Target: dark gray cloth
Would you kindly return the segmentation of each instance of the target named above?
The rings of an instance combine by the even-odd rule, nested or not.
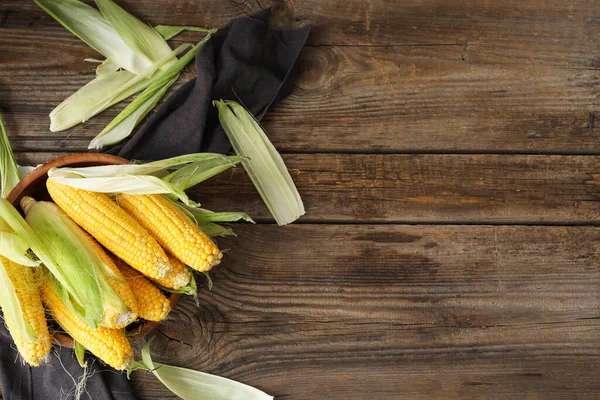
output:
[[[235,100],[243,104],[260,120],[270,106],[291,93],[297,73],[296,62],[308,36],[311,27],[309,23],[294,29],[281,29],[268,23],[270,9],[265,9],[251,16],[235,20],[219,31],[201,48],[196,57],[197,77],[188,82],[167,99],[152,116],[126,144],[112,148],[107,151],[128,159],[155,160],[197,152],[228,152],[231,146],[219,123],[217,110],[212,104],[213,99]]]
[[[126,144],[111,148],[107,151],[129,159],[154,160],[197,152],[229,152],[230,144],[218,121],[218,115],[211,101],[221,99],[236,100],[244,105],[260,120],[268,108],[291,92],[297,71],[294,67],[310,31],[310,23],[296,29],[281,29],[268,24],[270,9],[265,9],[251,16],[235,20],[222,29],[209,40],[196,56],[197,77],[184,85],[166,100],[152,116]],[[55,347],[49,363],[37,368],[27,367],[18,357],[13,343],[3,324],[0,320],[0,383],[4,400],[36,399],[41,400],[67,398],[66,393],[73,389],[83,371],[75,359],[72,349]],[[103,365],[100,361],[86,353],[86,360],[93,363],[92,374],[87,381],[86,394],[81,398],[97,400],[111,399],[120,400],[135,399],[131,386],[125,375]]]
[[[83,373],[83,369],[76,360],[72,349],[53,346],[49,362],[38,367],[30,367],[21,360],[14,344],[4,324],[4,320],[0,318],[0,384],[2,391],[2,398],[8,400],[27,400],[72,399],[76,385]],[[89,354],[86,354],[86,360],[89,365],[88,370],[89,376],[82,399],[97,400],[136,400],[131,385],[125,374],[106,366]]]

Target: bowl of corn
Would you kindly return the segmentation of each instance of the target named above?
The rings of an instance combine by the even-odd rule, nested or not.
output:
[[[107,263],[115,266],[132,289],[131,293],[115,288],[118,294],[125,298],[133,296],[137,298],[143,297],[147,300],[155,301],[154,305],[141,310],[137,304],[136,314],[144,318],[130,323],[126,328],[126,333],[130,341],[141,339],[150,334],[166,316],[171,309],[176,305],[182,294],[164,292],[120,259],[96,243],[98,251],[108,255]],[[22,212],[21,203],[24,198],[30,197],[40,201],[53,201],[47,189],[48,171],[53,168],[70,167],[86,167],[108,165],[118,165],[129,164],[128,160],[113,155],[94,153],[80,153],[61,157],[38,167],[22,179],[7,196],[7,200]],[[74,348],[74,339],[57,326],[50,326],[50,339],[52,343],[64,347]],[[130,305],[132,301],[124,301]]]

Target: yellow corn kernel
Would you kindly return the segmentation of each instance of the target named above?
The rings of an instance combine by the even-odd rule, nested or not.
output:
[[[133,351],[129,342],[123,330],[106,328],[102,327],[94,328],[78,317],[64,304],[55,290],[53,285],[50,279],[46,279],[42,285],[41,289],[43,302],[53,317],[58,323],[70,336],[84,347],[102,360],[107,364],[118,370],[125,370],[133,358]]]
[[[167,277],[170,273],[172,268],[164,251],[152,236],[129,215],[105,194],[86,191],[74,188],[48,179],[47,188],[50,195],[56,204],[60,207],[79,225],[110,251],[147,276],[158,279]]]
[[[109,283],[113,289],[126,305],[133,314],[131,319],[128,324],[132,322],[137,318],[138,308],[136,297],[121,271],[118,269],[113,260],[99,244],[93,238],[86,234],[90,244],[94,249],[106,265],[117,277],[106,277]]]
[[[166,288],[176,290],[182,288],[186,286],[190,283],[191,279],[191,272],[188,267],[184,265],[181,261],[169,254],[167,254],[170,263],[172,267],[172,271],[169,277],[160,279],[152,279],[153,281]]]
[[[21,305],[24,316],[34,331],[36,336],[35,342],[30,341],[20,333],[9,317],[5,315],[5,319],[6,325],[13,339],[22,358],[31,366],[38,366],[47,360],[51,347],[50,337],[38,287],[38,282],[33,268],[20,265],[0,256],[0,259],[6,271],[9,278],[14,285],[17,297]]]
[[[117,266],[123,274],[136,296],[138,304],[138,315],[142,318],[151,321],[163,321],[171,310],[171,306],[170,301],[161,291],[142,275],[128,266],[121,260],[114,260]]]
[[[139,222],[160,243],[163,248],[185,264],[198,271],[203,272],[208,271],[214,266],[220,263],[223,255],[213,241],[205,234],[197,226],[187,215],[172,202],[161,195],[140,195],[118,194],[117,203]]]

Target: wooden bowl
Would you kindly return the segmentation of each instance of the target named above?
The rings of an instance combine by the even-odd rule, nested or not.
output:
[[[54,167],[81,167],[107,165],[120,165],[129,163],[129,161],[119,157],[106,154],[92,153],[77,153],[56,159],[37,168],[21,180],[8,195],[7,198],[17,209],[20,209],[20,201],[25,196],[30,196],[38,200],[51,200],[46,188],[47,172]],[[157,322],[147,321],[141,324],[133,324],[133,328],[127,328],[130,332],[130,340],[134,341],[146,337],[158,326]],[[57,332],[51,332],[52,342],[60,346],[73,348],[73,339],[65,333]],[[170,301],[173,308],[176,305],[182,295],[178,294],[170,294]]]

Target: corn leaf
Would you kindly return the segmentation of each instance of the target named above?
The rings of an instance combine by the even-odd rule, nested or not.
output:
[[[9,318],[18,331],[30,342],[35,342],[36,338],[35,332],[27,320],[25,319],[19,299],[17,296],[16,290],[6,271],[6,267],[0,258],[0,306],[5,316]]]
[[[110,59],[105,59],[96,69],[96,75],[104,75],[118,71],[121,67],[116,63]]]
[[[225,378],[189,369],[162,364],[153,362],[150,354],[150,348],[151,340],[143,348],[141,353],[142,357],[142,361],[133,363],[130,370],[141,369],[149,371],[154,375],[170,390],[175,394],[184,400],[272,400],[273,397],[253,387]]]
[[[51,124],[49,129],[53,132],[65,130],[85,121],[109,107],[125,99],[142,90],[152,82],[148,79],[138,79],[135,84],[131,84],[137,76],[125,70],[100,75],[98,76],[71,95],[55,108],[50,114]]]
[[[129,72],[139,74],[152,65],[151,59],[141,52],[137,52],[129,47],[120,35],[98,10],[78,0],[35,0],[38,5],[71,32],[91,47]]]
[[[204,222],[233,222],[243,220],[251,223],[255,223],[251,217],[247,214],[242,212],[216,212],[206,209],[183,206],[193,215],[196,220]]]
[[[71,287],[75,288],[75,293],[68,292],[73,298],[68,297],[64,299],[65,303],[93,326],[100,322],[104,313],[101,288],[96,279],[98,274],[95,270],[89,253],[85,251],[73,237],[67,222],[68,218],[49,206],[50,203],[44,204],[39,202],[26,211],[26,219],[28,223],[35,231],[49,250],[52,257],[60,268],[58,272],[62,279],[69,281]],[[85,305],[82,316],[81,309]],[[73,299],[77,304],[73,305]]]
[[[170,57],[164,57],[138,75],[134,75],[126,71],[118,71],[110,74],[100,75],[65,100],[50,113],[51,123],[50,131],[58,131],[66,129],[86,120],[113,105],[136,93],[140,90],[152,84],[153,80],[146,79],[155,73],[158,68],[168,61]],[[175,57],[190,46],[184,43],[171,53]]]
[[[203,219],[203,213],[197,210],[210,211],[208,210],[204,210],[197,207],[191,207],[180,203],[173,199],[170,199],[175,205],[181,209],[181,211],[185,213],[204,233],[210,237],[227,236],[236,236],[236,235],[231,228],[222,226],[213,222]],[[196,217],[196,213],[198,214],[198,218]]]
[[[0,190],[0,195],[5,198],[18,183],[20,181],[19,172],[4,124],[1,114],[0,115]]]
[[[20,179],[22,179],[37,168],[38,167],[28,166],[18,166],[18,172]]]
[[[121,175],[147,175],[159,173],[166,170],[172,170],[190,163],[197,162],[201,162],[212,163],[214,159],[228,160],[227,156],[215,153],[193,153],[151,162],[124,164],[126,165],[111,165],[88,167],[68,168],[70,167],[54,168],[49,171],[49,176],[65,176],[76,175],[80,177],[90,178],[99,177],[113,177]]]
[[[212,158],[208,158],[204,160],[192,163],[181,168],[164,177],[163,180],[183,190],[186,190],[238,164],[244,160],[244,157],[236,156],[227,157],[215,153]]]
[[[210,237],[218,237],[233,236],[237,236],[232,228],[223,226],[212,222],[206,221],[197,221],[196,224],[204,233]]]
[[[85,349],[83,345],[77,341],[73,339],[73,347],[76,358],[79,364],[82,368],[86,368],[85,357]]]
[[[279,225],[283,225],[293,222],[305,213],[302,201],[295,185],[281,157],[253,116],[245,108],[233,101],[215,101],[219,113],[219,119],[237,155],[248,157],[242,164],[247,172],[269,210]]]
[[[94,0],[103,16],[117,32],[129,48],[136,53],[143,54],[149,59],[155,62],[162,58],[171,54],[171,49],[165,40],[158,32],[129,13],[111,0]],[[171,56],[171,61],[167,62],[164,67],[167,68],[175,61]]]
[[[87,149],[101,149],[106,146],[112,145],[118,143],[128,137],[136,127],[143,119],[156,105],[164,95],[171,85],[178,79],[179,75],[177,75],[146,101],[119,123],[113,126],[108,126],[90,142]]]
[[[165,40],[169,40],[184,31],[192,31],[210,33],[210,34],[215,33],[218,29],[209,29],[200,27],[188,26],[177,26],[159,25],[154,28]]]
[[[49,170],[49,178],[66,185],[80,189],[95,192],[108,193],[147,194],[169,194],[175,196],[186,205],[195,206],[196,204],[188,198],[185,192],[154,176],[144,175],[122,175],[110,177],[85,178],[69,176],[61,176],[58,174],[51,175]]]
[[[41,262],[32,260],[28,255],[29,246],[25,241],[25,240],[18,235],[12,232],[0,231],[0,255],[16,263],[29,267],[34,267],[40,265]]]
[[[46,245],[23,218],[10,202],[5,199],[0,199],[0,218],[5,224],[9,226],[11,230],[22,238],[29,246],[29,247],[49,271],[60,281],[61,287],[64,287],[67,292],[71,294],[76,301],[81,301],[82,299],[78,297],[78,293],[69,280],[65,278],[61,268],[54,259]]]

